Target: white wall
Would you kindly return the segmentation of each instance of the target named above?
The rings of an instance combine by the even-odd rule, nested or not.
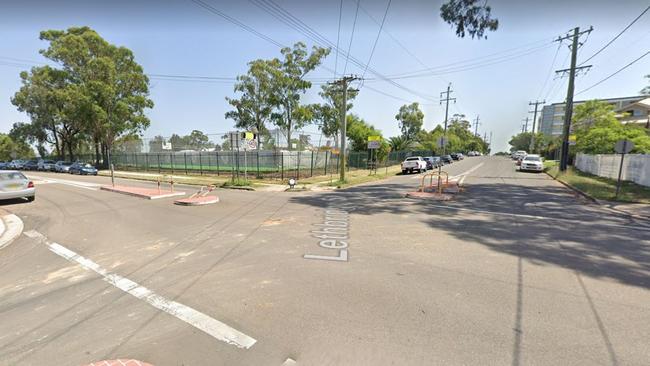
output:
[[[578,170],[603,177],[617,179],[620,165],[621,155],[617,154],[604,154],[594,155],[578,154],[576,158],[575,166]],[[641,185],[650,186],[650,155],[634,154],[626,154],[624,160],[621,179],[634,182]]]

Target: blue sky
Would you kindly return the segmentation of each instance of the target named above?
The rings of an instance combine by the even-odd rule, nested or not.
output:
[[[400,106],[408,101],[419,101],[425,114],[425,129],[431,129],[444,120],[444,109],[436,100],[450,81],[458,102],[450,107],[450,113],[462,113],[473,119],[480,114],[479,133],[493,133],[494,150],[506,150],[509,136],[521,130],[522,121],[527,115],[529,101],[546,97],[547,102],[561,102],[566,94],[566,83],[549,73],[557,50],[554,69],[562,68],[569,50],[550,41],[576,26],[595,28],[580,51],[579,62],[597,51],[649,5],[644,0],[612,1],[565,1],[489,0],[494,15],[500,19],[499,30],[489,34],[487,40],[460,39],[439,16],[441,1],[393,0],[369,67],[384,75],[389,76],[447,64],[481,66],[441,75],[395,80],[401,85],[418,93],[413,95],[368,73],[365,85],[393,96],[389,97],[363,87],[352,111],[382,130],[385,136],[397,135],[399,131],[395,116]],[[0,132],[8,131],[14,122],[29,120],[10,103],[10,98],[20,86],[18,73],[36,62],[47,62],[37,52],[47,45],[38,40],[38,32],[47,29],[63,29],[73,26],[90,26],[111,43],[131,48],[147,73],[233,77],[246,71],[246,62],[259,58],[271,58],[280,55],[277,47],[207,11],[189,0],[151,1],[65,1],[61,4],[45,1],[25,1],[3,6],[0,19]],[[225,97],[233,96],[232,83],[210,83],[152,80],[150,94],[156,106],[148,112],[152,124],[144,136],[185,134],[196,128],[210,134],[232,130],[232,122],[223,117],[228,108]],[[577,79],[576,91],[580,91],[607,76],[650,49],[650,14],[647,14],[591,62],[593,69]],[[282,44],[304,41],[310,46],[315,43],[257,7],[253,1],[203,1]],[[340,0],[312,1],[274,0],[279,5],[336,44]],[[650,73],[650,57],[646,57],[608,81],[576,97],[582,99],[636,95],[649,82],[642,77]],[[366,64],[379,29],[368,13],[380,22],[388,0],[361,0],[350,54]],[[346,49],[350,40],[356,5],[355,0],[343,0],[339,48]],[[346,60],[332,52],[323,65],[341,74]],[[303,99],[305,103],[319,102],[316,84]],[[334,72],[319,68],[311,76],[317,78],[334,78]],[[346,73],[363,74],[363,70],[348,62]],[[305,131],[317,131],[316,126],[308,126]],[[486,66],[487,60],[494,60],[494,64]]]

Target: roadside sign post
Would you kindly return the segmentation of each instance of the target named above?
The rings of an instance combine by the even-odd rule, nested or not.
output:
[[[368,167],[370,171],[370,175],[374,169],[376,175],[377,165],[376,159],[377,155],[376,150],[380,148],[381,144],[382,137],[378,135],[374,135],[372,136],[368,136],[367,140],[369,141],[367,146],[370,152],[370,160],[368,164]]]
[[[621,159],[620,163],[615,197],[618,198],[620,190],[621,182],[621,178],[625,154],[631,152],[634,147],[633,141],[627,140],[619,140],[615,146],[615,152],[621,154]]]

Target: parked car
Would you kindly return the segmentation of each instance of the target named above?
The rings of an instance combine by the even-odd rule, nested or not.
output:
[[[18,159],[14,159],[8,164],[8,168],[11,169],[22,169],[25,163],[25,161]]]
[[[474,151],[469,151],[468,153],[468,157],[472,157],[476,156],[476,152]]]
[[[427,168],[427,163],[422,157],[418,156],[408,157],[401,165],[402,174],[410,173],[414,172],[426,172]]]
[[[8,166],[9,162],[0,161],[0,168],[1,170],[8,169]]]
[[[40,160],[38,161],[37,170],[42,171],[54,171],[54,168],[55,162],[51,160]]]
[[[464,158],[463,154],[461,153],[453,153],[451,154],[450,154],[453,160],[463,160]]]
[[[0,200],[14,199],[19,198],[26,198],[29,202],[34,201],[35,197],[35,188],[33,183],[20,172],[12,170],[4,170],[0,172]]]
[[[61,172],[68,173],[70,168],[73,163],[71,162],[61,161],[59,161],[55,163],[54,167],[54,171],[57,172]]]
[[[69,167],[69,173],[71,174],[88,175],[97,175],[97,169],[90,164],[86,163],[78,162],[76,162]]]
[[[37,170],[38,166],[38,162],[35,160],[28,160],[23,166],[23,170]]]
[[[423,158],[425,161],[427,165],[427,169],[432,169],[437,168],[442,165],[439,157],[433,157],[429,156],[431,157],[425,157]]]
[[[528,171],[543,172],[543,162],[542,158],[538,155],[526,155],[520,162],[520,171]]]
[[[525,151],[519,150],[521,151],[516,151],[512,156],[513,160],[517,160],[521,159],[527,155],[527,152]]]
[[[446,164],[451,164],[453,163],[453,159],[451,155],[442,155],[441,158],[443,165]]]

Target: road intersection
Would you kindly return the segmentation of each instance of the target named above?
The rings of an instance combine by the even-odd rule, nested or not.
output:
[[[418,185],[417,176],[402,176],[333,192],[265,192],[219,191],[221,203],[202,207],[179,207],[167,200],[147,201],[95,189],[109,181],[104,177],[70,177],[44,173],[34,204],[9,203],[3,207],[23,219],[24,234],[0,252],[0,364],[36,365],[46,363],[80,365],[103,359],[134,358],[156,365],[280,365],[290,359],[301,365],[544,364],[642,364],[650,358],[647,342],[650,333],[650,255],[650,224],[591,204],[543,174],[518,173],[510,159],[478,156],[448,166],[449,174],[464,180],[465,191],[450,202],[418,201],[403,196]],[[242,335],[237,342],[201,327],[206,324],[220,324],[233,334]],[[314,260],[308,256],[331,257],[339,260]],[[150,183],[119,180],[129,184],[146,186]],[[187,313],[204,315],[200,323]]]

